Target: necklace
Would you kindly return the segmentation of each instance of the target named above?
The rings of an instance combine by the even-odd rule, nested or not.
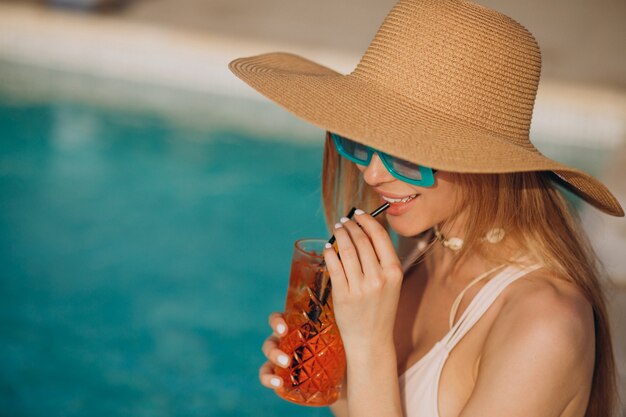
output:
[[[440,231],[439,226],[435,225],[433,228],[434,233],[436,238],[441,242],[443,246],[450,249],[455,252],[457,252],[462,249],[463,243],[463,239],[457,237],[453,237],[446,239]]]
[[[437,224],[433,226],[433,230],[436,238],[441,242],[443,246],[452,250],[452,251],[457,252],[461,250],[464,243],[463,239],[456,237],[451,237],[446,239],[440,231],[439,227]],[[495,244],[499,242],[504,238],[505,234],[504,229],[498,228],[494,228],[489,230],[483,239],[492,244]]]

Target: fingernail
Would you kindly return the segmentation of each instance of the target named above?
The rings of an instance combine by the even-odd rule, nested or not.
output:
[[[328,248],[332,248],[332,245],[331,244],[327,242],[325,245],[325,248],[330,249]]]
[[[285,325],[281,323],[276,326],[276,331],[280,334],[284,333],[286,329]]]
[[[278,360],[279,363],[284,366],[287,366],[289,362],[289,358],[285,355],[279,355]]]
[[[280,379],[277,377],[272,377],[270,381],[271,385],[276,386],[274,387],[279,387],[280,385]]]
[[[340,220],[341,223],[345,223],[349,221],[349,220],[351,220],[346,217],[342,217]]]
[[[335,225],[335,229],[338,229],[343,227],[344,226],[340,223],[336,223]]]
[[[365,213],[364,211],[360,209],[356,209],[354,213],[356,215],[361,215]]]

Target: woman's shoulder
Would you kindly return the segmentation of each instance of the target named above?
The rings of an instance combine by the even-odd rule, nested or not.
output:
[[[572,282],[558,276],[554,273],[544,268],[540,268],[529,273],[509,285],[502,294],[502,307],[498,318],[504,322],[523,320],[528,323],[533,320],[533,326],[547,327],[550,331],[552,326],[560,327],[564,331],[593,331],[593,315],[592,306],[585,296],[581,288]]]
[[[574,284],[541,267],[510,284],[502,294],[501,306],[485,344],[485,354],[496,356],[507,350],[518,352],[518,360],[540,360],[551,366],[578,373],[581,381],[588,377],[588,373],[593,369],[595,346],[593,309],[580,288]]]
[[[595,354],[593,315],[591,307],[580,290],[573,284],[561,279],[543,269],[534,271],[510,284],[501,295],[498,309],[484,340],[478,362],[475,388],[466,407],[467,415],[481,415],[485,407],[529,415],[563,415],[563,409],[574,407],[577,413],[584,411],[591,386]]]
[[[593,316],[591,307],[580,290],[573,284],[567,282],[544,270],[537,270],[510,284],[502,295],[501,305],[487,335],[480,355],[475,392],[474,408],[501,400],[503,409],[527,410],[531,415],[540,409],[551,415],[559,415],[568,404],[584,404],[590,390],[594,364],[595,350]],[[547,406],[554,408],[546,411]]]

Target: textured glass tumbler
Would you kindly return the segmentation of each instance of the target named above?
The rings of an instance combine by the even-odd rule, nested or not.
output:
[[[346,367],[346,362],[343,344],[334,317],[328,277],[323,261],[322,253],[326,241],[319,239],[302,239],[295,242],[284,315],[289,331],[280,339],[279,348],[292,358],[290,368],[275,367],[275,373],[283,379],[283,385],[275,391],[278,395],[287,400],[298,404],[310,406],[328,406],[337,400],[343,383]]]

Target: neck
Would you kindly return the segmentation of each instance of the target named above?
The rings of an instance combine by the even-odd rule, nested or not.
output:
[[[446,287],[455,287],[470,282],[473,278],[490,269],[495,268],[496,264],[489,262],[477,253],[473,252],[465,253],[462,258],[458,259],[459,255],[458,252],[446,247],[439,241],[435,241],[433,246],[425,258],[425,265],[428,271],[429,280]],[[442,231],[443,236],[446,240],[455,237],[464,239],[463,228],[457,225],[452,225],[448,231]]]
[[[450,223],[443,229],[441,224],[435,226],[436,230],[438,227],[439,237],[435,236],[436,241],[432,252],[431,261],[431,268],[442,271],[456,272],[451,269],[458,256],[458,251],[454,250],[449,247],[444,246],[444,242],[449,243],[450,239],[461,239],[463,242],[465,238],[465,217],[464,213],[457,217],[454,221]],[[463,259],[458,261],[455,270],[461,269],[463,263],[467,262],[472,257],[466,254]]]

